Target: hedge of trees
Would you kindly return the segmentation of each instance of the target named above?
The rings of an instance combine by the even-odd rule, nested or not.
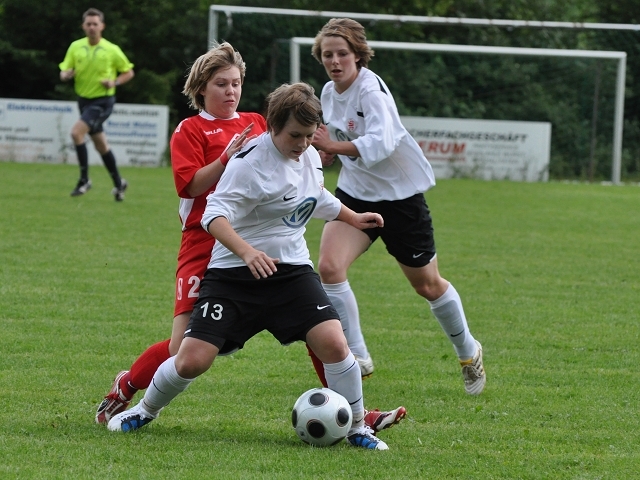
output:
[[[58,66],[70,42],[84,35],[80,27],[82,12],[91,6],[101,9],[107,18],[104,36],[120,45],[135,65],[136,78],[117,92],[119,102],[169,104],[172,126],[185,117],[193,114],[181,92],[188,65],[207,49],[209,8],[211,3],[276,8],[430,16],[634,24],[640,11],[640,0],[565,0],[488,0],[328,0],[320,4],[306,0],[238,1],[188,0],[100,0],[90,3],[78,0],[0,0],[0,97],[43,99],[74,99],[72,86],[58,81]],[[402,115],[541,121],[553,123],[551,178],[597,180],[610,179],[615,81],[615,63],[608,61],[466,55],[442,55],[379,50],[369,66],[384,77],[395,95]],[[446,26],[364,21],[370,40],[624,51],[628,52],[622,180],[640,179],[640,94],[634,82],[640,73],[640,32],[630,31]],[[234,15],[229,25],[223,15],[219,27],[220,39],[229,41],[241,52],[247,64],[247,75],[240,109],[262,111],[265,96],[278,84],[288,81],[289,63],[287,39],[294,36],[313,37],[327,19],[262,15]],[[302,63],[302,79],[314,85],[318,91],[326,80],[323,69],[306,51]]]

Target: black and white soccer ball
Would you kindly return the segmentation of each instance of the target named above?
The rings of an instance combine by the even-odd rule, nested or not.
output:
[[[292,424],[298,436],[303,442],[315,446],[328,446],[336,444],[346,437],[352,423],[352,412],[349,403],[343,396],[328,388],[314,388],[303,393],[295,403],[292,412]]]

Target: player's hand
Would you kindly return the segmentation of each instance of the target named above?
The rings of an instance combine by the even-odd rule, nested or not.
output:
[[[326,126],[322,124],[318,128],[315,132],[312,144],[315,147],[319,150],[327,151],[329,150],[328,146],[331,141],[329,131]]]
[[[229,146],[226,151],[228,157],[230,158],[246,144],[250,140],[257,137],[257,135],[248,136],[254,125],[253,121],[233,140]]]
[[[379,227],[383,227],[384,223],[383,219],[381,215],[377,213],[365,212],[367,213],[356,213],[351,219],[351,225],[361,230]]]
[[[336,156],[325,152],[322,150],[318,150],[318,152],[320,156],[323,167],[331,166],[334,162],[336,158]]]
[[[263,252],[255,249],[252,250],[243,255],[242,259],[248,266],[255,279],[266,278],[273,275],[277,270],[276,264],[279,263],[279,259],[270,257]]]

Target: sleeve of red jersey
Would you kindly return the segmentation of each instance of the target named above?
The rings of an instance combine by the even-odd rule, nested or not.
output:
[[[186,191],[186,188],[193,178],[196,172],[205,165],[203,138],[200,132],[192,128],[188,121],[183,121],[177,127],[171,139],[170,146],[172,169],[177,193],[180,198],[192,198]]]

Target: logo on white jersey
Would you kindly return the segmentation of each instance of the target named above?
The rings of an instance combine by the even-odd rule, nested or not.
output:
[[[335,132],[336,137],[338,141],[351,141],[351,138],[345,133],[342,130],[336,129]]]
[[[335,133],[336,137],[338,141],[351,141],[352,139],[346,134],[342,131],[336,128]],[[356,156],[348,156],[348,157],[351,161],[355,161],[359,158]]]
[[[299,228],[304,226],[308,222],[312,215],[317,203],[316,199],[312,197],[307,197],[304,201],[300,203],[292,213],[287,216],[283,217],[283,222],[288,226],[292,228]]]

